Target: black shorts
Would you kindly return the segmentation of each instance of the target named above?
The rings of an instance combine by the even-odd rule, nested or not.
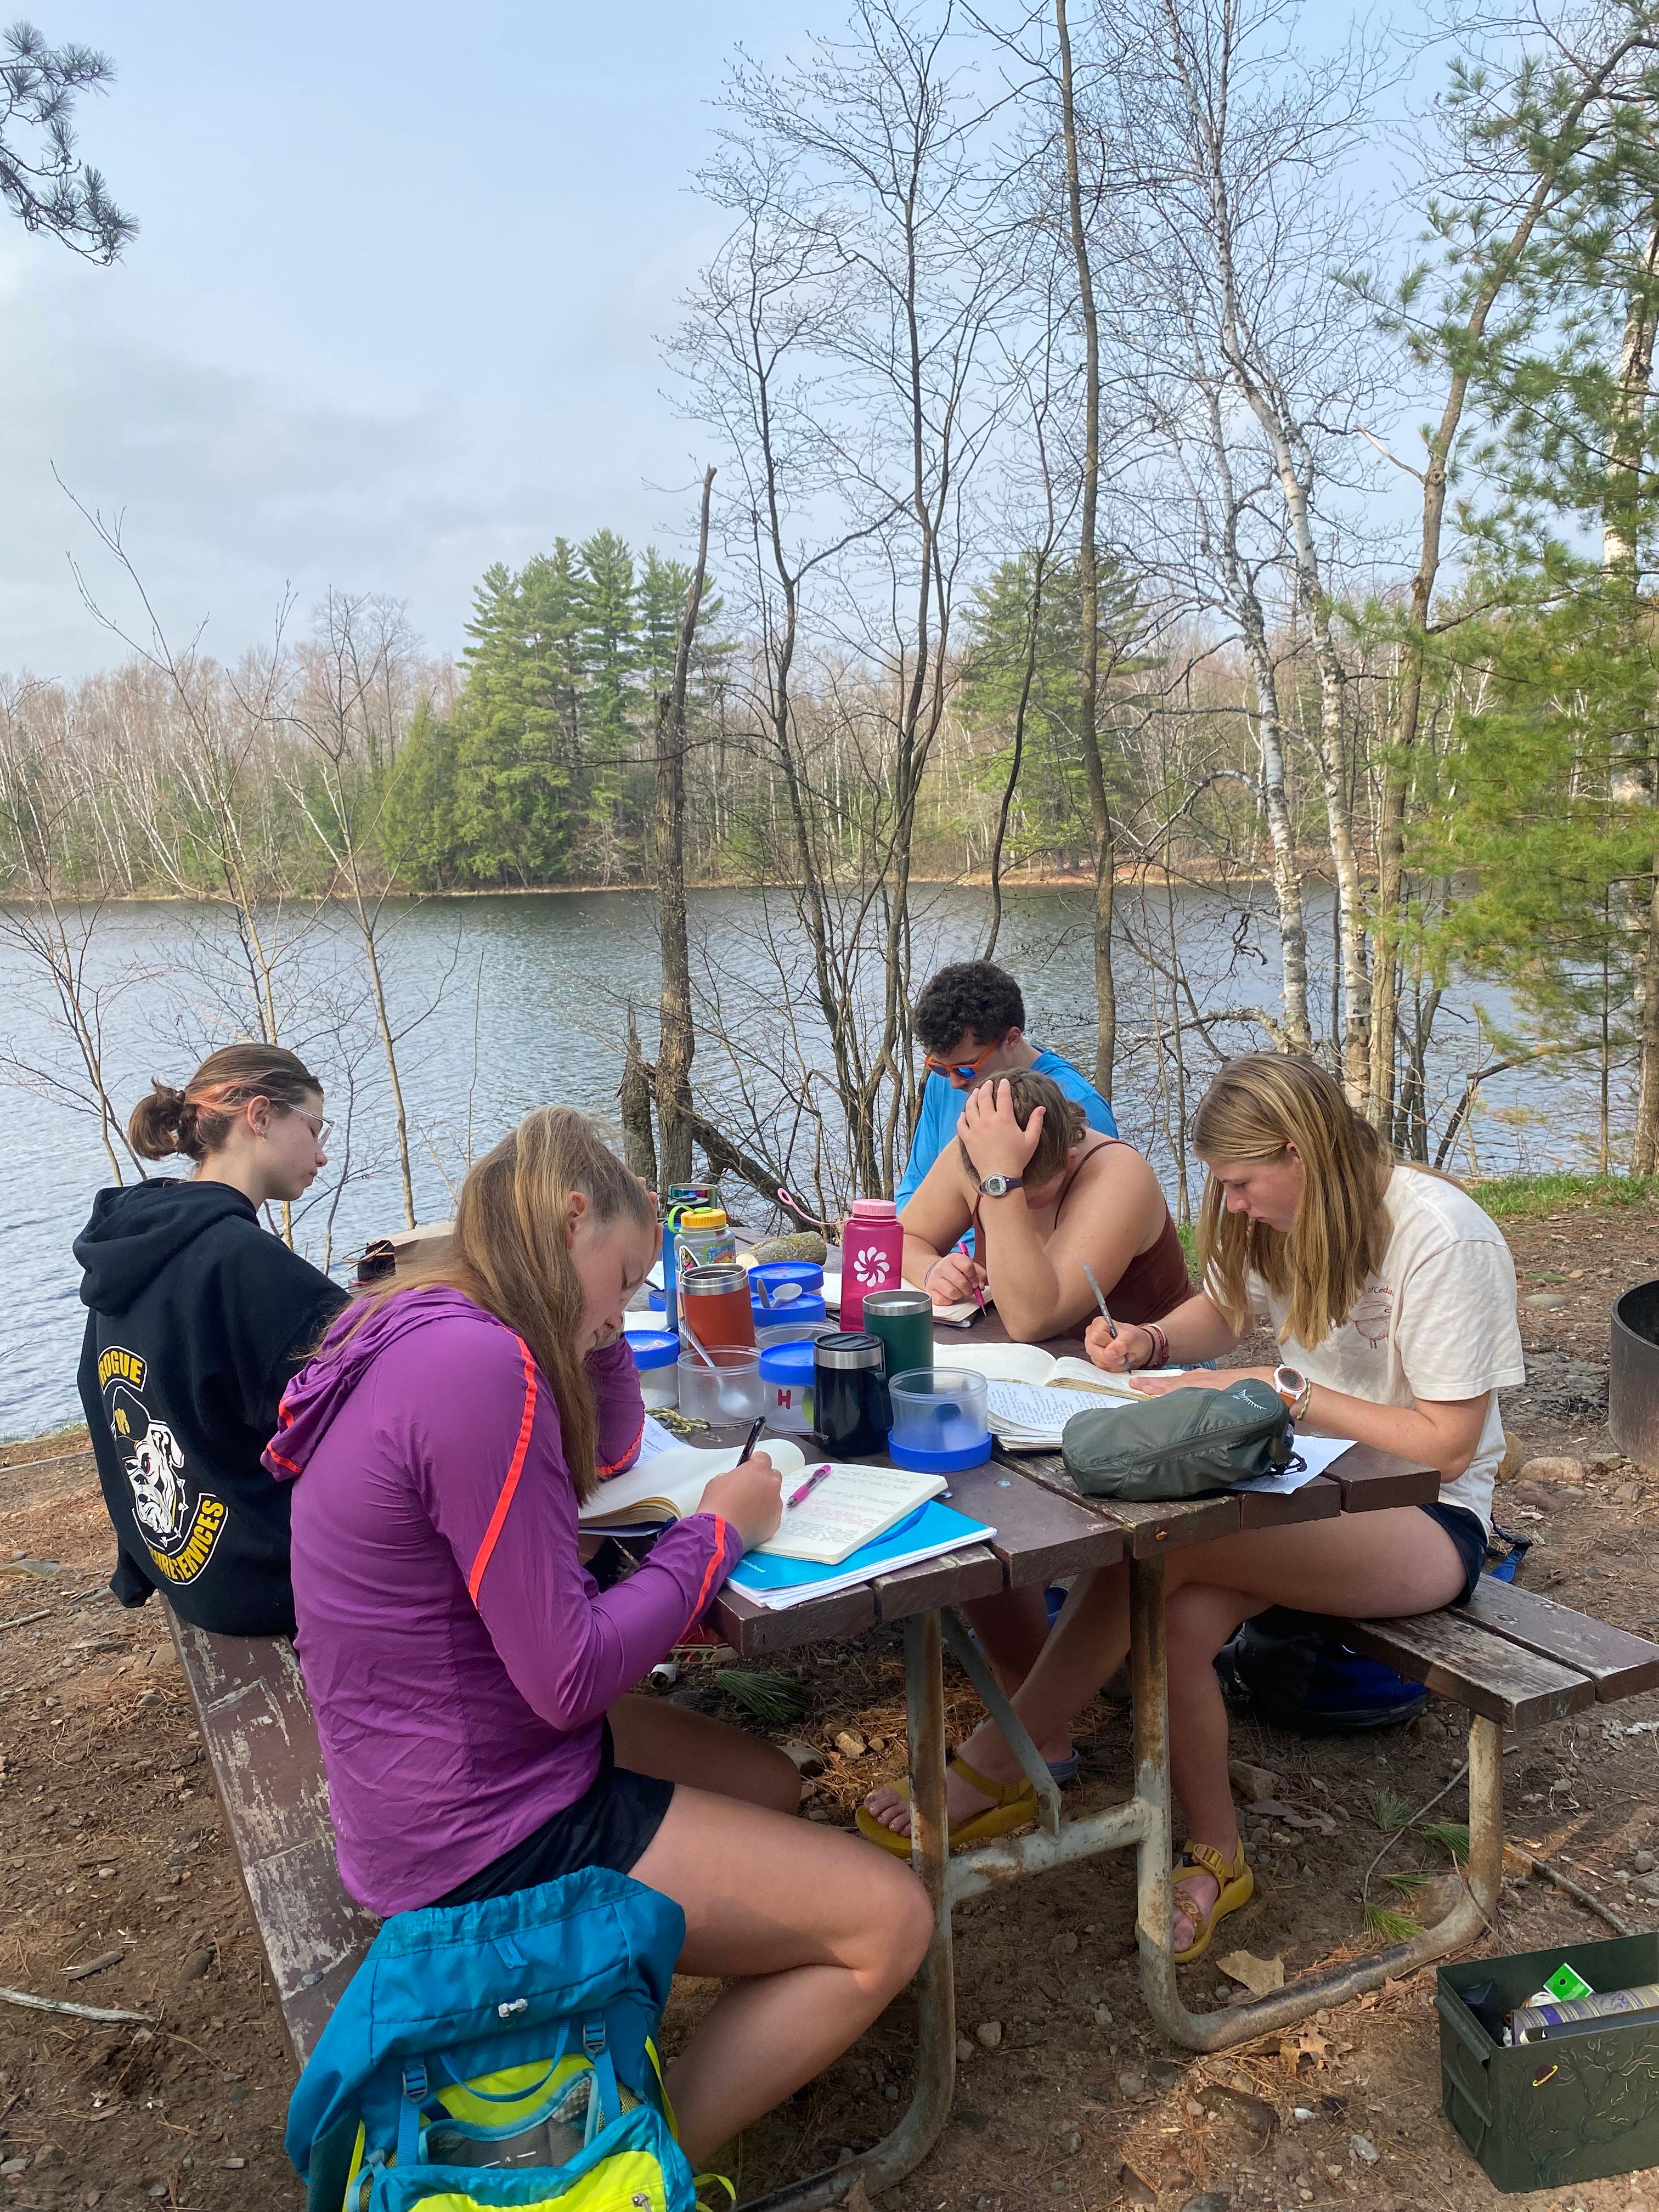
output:
[[[589,1789],[493,1862],[432,1902],[439,1906],[456,1906],[536,1887],[588,1867],[603,1867],[623,1874],[630,1872],[661,1826],[675,1784],[615,1765],[613,1737],[608,1720],[603,1726],[599,1768]]]
[[[1466,1604],[1473,1595],[1485,1565],[1488,1546],[1486,1533],[1479,1518],[1468,1509],[1454,1504],[1438,1501],[1420,1507],[1446,1531],[1457,1550],[1465,1571],[1466,1585],[1462,1596],[1451,1601],[1455,1604]]]

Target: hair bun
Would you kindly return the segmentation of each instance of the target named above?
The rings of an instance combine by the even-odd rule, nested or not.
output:
[[[137,1103],[129,1120],[128,1136],[134,1151],[140,1158],[157,1160],[189,1149],[189,1139],[194,1133],[195,1110],[183,1091],[156,1079],[149,1092]]]

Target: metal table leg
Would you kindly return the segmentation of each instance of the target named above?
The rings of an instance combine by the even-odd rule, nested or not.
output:
[[[752,2200],[745,2212],[816,2212],[842,2201],[855,2178],[861,2178],[871,2194],[890,2187],[913,2170],[931,2150],[948,2120],[954,2091],[955,2022],[950,1899],[946,1891],[945,1735],[940,1615],[933,1611],[904,1621],[908,1744],[914,1814],[912,1861],[934,1911],[934,1933],[916,1978],[918,2018],[915,2084],[911,2102],[896,2126],[872,2148],[842,2165]]]
[[[1180,1997],[1172,1950],[1172,1811],[1170,1786],[1168,1682],[1163,1559],[1131,1560],[1132,1667],[1136,1795],[1146,1810],[1138,1849],[1137,1918],[1143,1995],[1157,2025],[1173,2040],[1195,2051],[1222,2050],[1349,1999],[1454,1952],[1488,1927],[1497,1904],[1502,1874],[1502,1743],[1499,1726],[1476,1715],[1471,1721],[1469,1770],[1470,1854],[1465,1894],[1449,1915],[1408,1942],[1392,1945],[1354,1964],[1310,1972],[1266,1996],[1200,2015],[1188,2010]]]

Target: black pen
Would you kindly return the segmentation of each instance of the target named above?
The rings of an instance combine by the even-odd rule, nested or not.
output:
[[[756,1417],[751,1425],[739,1455],[738,1464],[744,1462],[752,1454],[764,1424],[764,1415]]]

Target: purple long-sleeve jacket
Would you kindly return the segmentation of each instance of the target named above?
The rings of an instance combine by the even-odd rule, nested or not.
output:
[[[292,1560],[300,1661],[319,1727],[342,1878],[353,1896],[380,1914],[424,1905],[477,1872],[581,1795],[596,1776],[605,1711],[687,1632],[742,1554],[738,1532],[715,1515],[695,1515],[669,1528],[637,1573],[604,1595],[580,1564],[576,1500],[562,1452],[559,1416],[550,1388],[516,1334],[458,1291],[437,1287],[394,1296],[354,1332],[349,1307],[283,1395],[281,1427],[264,1459],[276,1475],[293,1479]],[[617,1473],[636,1455],[643,1418],[637,1376],[625,1343],[591,1355],[601,1472]]]

